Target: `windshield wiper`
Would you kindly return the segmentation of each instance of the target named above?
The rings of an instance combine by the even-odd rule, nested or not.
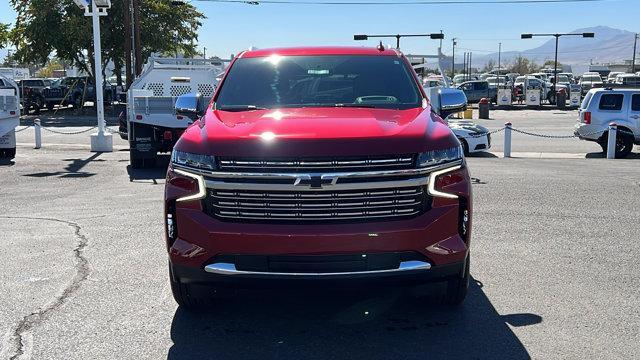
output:
[[[376,108],[376,106],[371,104],[361,104],[349,103],[345,104],[339,103],[340,104],[335,104],[334,107],[346,107],[365,108]]]
[[[217,110],[233,112],[251,111],[256,110],[267,110],[267,108],[254,105],[230,105],[226,106],[220,106],[216,108]]]

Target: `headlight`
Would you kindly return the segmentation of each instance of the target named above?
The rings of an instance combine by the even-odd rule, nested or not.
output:
[[[195,168],[205,170],[216,170],[216,162],[214,156],[190,153],[174,150],[171,157],[171,161],[173,164]]]
[[[463,151],[461,146],[458,146],[447,149],[441,150],[435,150],[424,152],[419,154],[417,164],[418,167],[428,167],[458,160],[463,159]]]

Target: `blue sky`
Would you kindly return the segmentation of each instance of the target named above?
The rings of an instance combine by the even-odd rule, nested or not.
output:
[[[443,30],[446,37],[442,52],[451,53],[451,37],[459,37],[457,53],[473,49],[475,54],[482,54],[478,50],[497,50],[498,42],[502,41],[504,51],[529,49],[539,45],[547,39],[519,40],[519,34],[523,32],[565,32],[584,27],[603,25],[636,32],[640,31],[638,16],[640,9],[640,0],[610,0],[605,2],[550,4],[477,5],[404,5],[380,6],[271,5],[267,4],[253,5],[192,1],[207,17],[200,31],[199,48],[207,47],[207,55],[215,54],[224,57],[252,46],[263,47],[302,45],[374,45],[375,41],[355,43],[352,39],[354,33],[428,33]],[[402,39],[401,49],[406,53],[435,53],[438,44],[436,40],[418,39]],[[15,14],[7,0],[0,0],[0,22],[14,22]],[[0,57],[4,57],[6,50],[0,50]]]

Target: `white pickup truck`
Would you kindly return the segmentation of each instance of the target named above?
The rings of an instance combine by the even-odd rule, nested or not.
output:
[[[171,152],[175,143],[182,133],[194,120],[176,114],[174,107],[177,97],[184,94],[193,93],[199,94],[204,99],[203,103],[207,103],[212,96],[217,85],[218,80],[217,76],[224,71],[225,64],[222,60],[206,59],[191,59],[151,58],[140,75],[132,84],[127,94],[127,131],[130,148],[130,161],[133,168],[151,167],[155,165],[158,153],[165,152]]]
[[[0,75],[0,159],[14,159],[16,152],[16,148],[15,129],[19,124],[20,115],[19,96],[18,86],[14,81],[4,76]]]

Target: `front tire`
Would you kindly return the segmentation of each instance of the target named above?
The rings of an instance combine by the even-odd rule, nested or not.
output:
[[[211,302],[212,298],[206,296],[206,292],[199,291],[198,286],[193,284],[182,283],[173,270],[173,266],[169,263],[169,279],[173,297],[177,304],[182,308],[189,310],[199,309]]]
[[[15,158],[16,152],[16,148],[7,148],[3,149],[0,149],[0,158],[8,160],[11,160]]]
[[[460,142],[462,146],[464,155],[465,157],[468,156],[469,156],[469,146],[466,140],[462,139],[459,139]]]
[[[468,255],[465,264],[465,268],[461,276],[453,278],[447,281],[447,287],[445,295],[444,302],[446,305],[455,306],[462,304],[466,297],[468,292],[469,283],[470,275],[470,255]]]

